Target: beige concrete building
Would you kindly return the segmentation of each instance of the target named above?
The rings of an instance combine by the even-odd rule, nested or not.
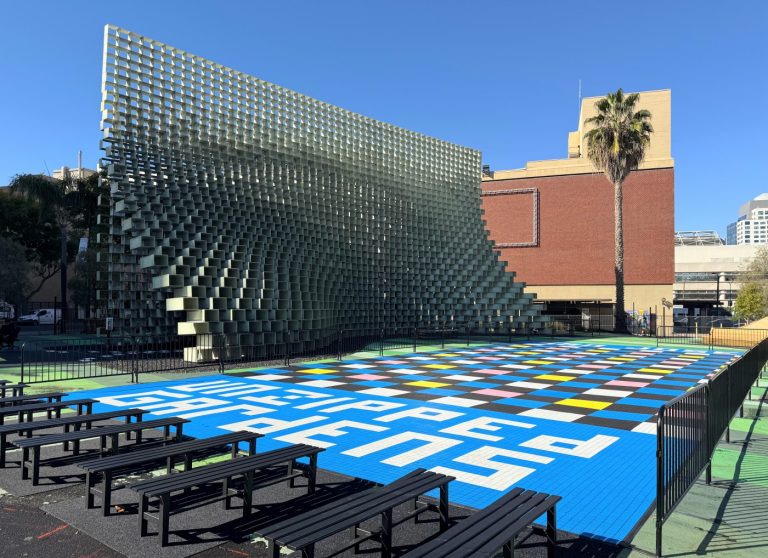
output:
[[[689,308],[689,314],[702,313],[715,306],[731,309],[742,285],[741,273],[754,257],[761,245],[743,245],[675,246],[675,267],[674,304]]]
[[[487,225],[503,259],[538,299],[549,302],[551,308],[559,306],[585,309],[615,301],[613,186],[587,159],[584,120],[596,114],[595,103],[602,97],[589,97],[582,100],[577,130],[568,133],[567,158],[551,160],[530,161],[522,169],[486,171],[482,186],[483,201]],[[640,92],[639,107],[651,111],[654,130],[645,160],[637,171],[631,173],[624,185],[625,277],[625,297],[628,311],[633,305],[639,309],[660,308],[663,299],[672,300],[674,272],[674,162],[671,152],[671,90]]]

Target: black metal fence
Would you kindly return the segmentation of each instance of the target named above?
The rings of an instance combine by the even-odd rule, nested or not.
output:
[[[657,346],[664,344],[669,345],[701,345],[711,350],[717,347],[746,348],[756,347],[763,339],[768,338],[768,330],[764,329],[738,328],[730,328],[722,327],[712,328],[706,331],[700,329],[696,326],[682,327],[669,325],[657,327]]]
[[[139,373],[160,372],[181,372],[204,368],[219,369],[250,366],[271,362],[287,364],[296,359],[326,357],[341,359],[344,355],[360,351],[374,352],[381,355],[390,350],[408,350],[417,351],[419,347],[496,342],[510,342],[517,338],[530,339],[542,333],[529,328],[521,329],[505,328],[494,330],[466,327],[431,327],[352,330],[337,329],[318,335],[300,331],[287,332],[281,336],[259,342],[243,342],[241,336],[221,334],[202,334],[161,339],[138,336],[114,336],[83,339],[25,340],[21,348],[21,363],[22,381],[29,383],[45,382],[128,374],[137,382]]]
[[[761,375],[768,361],[768,339],[762,339],[748,351],[703,384],[668,402],[659,409],[657,428],[657,488],[656,511],[656,555],[662,556],[663,524],[705,469],[707,483],[711,482],[711,458],[723,434],[729,436],[729,425],[733,417],[742,407],[744,400],[751,395],[751,388]]]

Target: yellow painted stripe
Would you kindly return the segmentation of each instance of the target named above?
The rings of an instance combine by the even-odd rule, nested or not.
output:
[[[675,372],[676,370],[661,369],[653,368],[642,368],[637,370],[639,371],[637,372],[646,372],[664,374],[669,374]]]
[[[524,364],[551,364],[555,362],[556,361],[546,360],[530,360],[528,361],[524,361]]]
[[[309,374],[329,374],[337,372],[335,371],[337,370],[321,369],[300,369],[297,371],[302,373]]]
[[[579,399],[567,399],[556,402],[556,404],[561,405],[575,407],[592,409],[601,410],[608,407],[613,403],[609,402],[594,401]]]
[[[414,381],[416,382],[411,382],[404,384],[406,385],[429,388],[435,388],[444,387],[452,384],[445,383],[426,381]]]
[[[556,375],[552,375],[546,374],[544,375],[536,376],[535,379],[547,380],[558,381],[568,381],[576,378],[570,376]]]
[[[453,365],[437,364],[429,364],[424,366],[425,367],[436,369],[451,369],[457,367]]]

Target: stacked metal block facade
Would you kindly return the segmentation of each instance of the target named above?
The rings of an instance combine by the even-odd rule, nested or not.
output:
[[[417,326],[471,325],[476,328],[542,327],[538,310],[498,259],[484,227],[480,205],[480,153],[352,113],[119,28],[105,27],[102,116],[104,161],[111,187],[108,244],[108,304],[120,330],[138,333],[227,334],[233,343],[281,343],[289,332],[309,347],[338,330],[411,328]]]

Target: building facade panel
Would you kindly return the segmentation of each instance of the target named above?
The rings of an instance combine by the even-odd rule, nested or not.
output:
[[[485,180],[482,185],[483,193],[508,189],[535,188],[540,192],[539,215],[539,242],[538,246],[500,248],[501,257],[516,273],[519,279],[530,285],[543,286],[568,285],[611,285],[614,281],[614,220],[613,187],[602,174],[595,173],[507,180]],[[671,284],[674,279],[674,169],[639,170],[631,173],[624,185],[625,280],[627,285]],[[520,221],[528,218],[523,207],[513,207],[502,197],[483,195],[483,206],[491,238],[500,244],[520,234]]]

